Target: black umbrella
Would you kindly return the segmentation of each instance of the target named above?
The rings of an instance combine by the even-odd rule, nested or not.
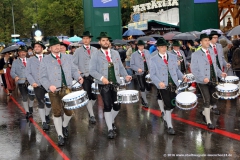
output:
[[[196,35],[189,32],[184,32],[186,33],[181,33],[176,35],[171,39],[175,40],[194,40],[198,38]]]
[[[157,40],[150,36],[143,36],[138,38],[137,37],[137,41],[141,40],[144,41],[155,41]]]
[[[97,48],[101,48],[100,44],[97,42],[90,42],[90,45],[96,47]]]
[[[163,38],[166,40],[172,40],[172,38],[176,35],[181,33],[182,32],[173,31],[172,32],[168,32],[163,35]]]
[[[115,41],[114,39],[112,43],[117,44],[126,45],[127,43],[127,41],[119,39],[116,39]]]
[[[10,46],[2,50],[2,52],[0,54],[8,53],[9,52],[17,50],[19,47],[18,45],[13,45],[15,46]]]

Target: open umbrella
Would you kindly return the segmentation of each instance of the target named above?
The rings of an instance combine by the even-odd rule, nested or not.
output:
[[[125,32],[122,36],[138,36],[145,35],[145,33],[141,30],[135,29],[131,29],[126,31]]]
[[[119,39],[115,39],[115,41],[114,39],[112,43],[117,44],[126,45],[127,43],[127,41]]]
[[[171,32],[169,32],[163,35],[163,38],[166,40],[172,40],[172,38],[176,35],[181,33],[182,32],[173,31]]]
[[[228,44],[232,44],[232,42],[226,37],[222,35],[219,37],[219,42],[221,39],[225,39],[226,40]]]
[[[213,30],[218,32],[219,34],[223,34],[223,32],[219,29],[214,29],[210,28],[210,29],[203,30],[200,32],[205,33],[208,35],[212,32],[210,31],[214,31]]]
[[[74,37],[70,37],[68,40],[68,41],[73,42],[78,42],[82,40],[83,39],[75,35]]]
[[[148,35],[156,39],[157,37],[157,39],[164,36],[161,35],[159,34],[151,34],[153,35]]]
[[[61,41],[65,44],[70,45],[72,43],[66,40]]]
[[[23,42],[21,41],[17,41],[19,42],[16,42],[16,44],[23,46],[27,45]]]
[[[230,30],[228,34],[227,35],[227,36],[240,35],[240,25],[235,27],[231,30]]]
[[[9,52],[17,50],[19,47],[18,45],[12,45],[14,46],[10,46],[2,50],[0,54],[8,53]]]
[[[190,32],[184,32],[186,33],[181,33],[176,35],[171,39],[175,40],[194,40],[198,38],[198,37]]]
[[[137,37],[137,41],[141,40],[144,41],[155,41],[157,40],[150,36],[143,36],[138,38]]]

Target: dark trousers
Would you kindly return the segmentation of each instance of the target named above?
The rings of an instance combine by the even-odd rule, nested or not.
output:
[[[72,110],[68,110],[64,108],[62,101],[62,98],[68,93],[65,91],[69,90],[67,88],[63,88],[59,91],[57,91],[53,93],[51,92],[49,92],[49,97],[51,102],[52,110],[52,111],[54,115],[54,117],[61,117],[62,113],[62,109],[67,116],[72,116],[73,112]]]
[[[164,103],[164,110],[170,110],[174,108],[175,108],[175,101],[176,95],[175,91],[171,91],[170,89],[158,89],[158,91]]]
[[[148,74],[144,73],[143,75],[137,75],[137,79],[140,89],[141,92],[145,92],[145,88],[147,91],[150,91],[151,87],[150,84],[147,83],[145,79],[145,76]]]
[[[24,83],[22,84],[18,84],[19,90],[21,94],[23,101],[23,102],[27,102],[28,101],[28,97],[32,102],[34,100],[35,96],[33,95],[29,95],[28,92],[28,87],[27,89],[28,86]]]
[[[217,103],[217,99],[215,99],[212,95],[215,91],[216,93],[216,89],[215,87],[217,86],[210,84],[203,84],[197,83],[198,86],[201,93],[203,97],[204,102],[203,105],[204,108],[209,108],[211,104],[212,105],[215,105]]]
[[[111,112],[112,108],[115,111],[119,111],[120,109],[120,104],[118,103],[115,104],[114,102],[117,101],[117,93],[113,86],[111,85],[99,85],[101,84],[98,85],[100,93],[101,94],[104,105],[104,112]]]
[[[89,76],[88,77],[84,77],[84,81],[82,85],[84,90],[87,92],[89,100],[96,100],[96,96],[97,98],[96,94],[93,94],[92,91],[91,85],[93,82],[92,78]]]
[[[34,90],[35,95],[38,102],[38,107],[42,109],[44,109],[45,106],[45,102],[44,98],[46,93],[47,93],[45,89],[41,86],[37,86],[39,87],[35,87]],[[47,105],[48,108],[52,107],[50,106],[52,105]]]

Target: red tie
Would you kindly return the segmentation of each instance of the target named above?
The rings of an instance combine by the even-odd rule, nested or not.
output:
[[[111,60],[108,54],[108,51],[105,51],[106,55],[106,58],[108,62],[111,62]]]
[[[210,65],[212,65],[212,60],[208,50],[206,52],[208,60]]]
[[[39,56],[39,60],[41,63],[42,59],[42,56]]]
[[[143,55],[141,55],[144,60],[144,63],[146,61],[145,58],[144,52],[140,53]]]
[[[26,67],[26,63],[25,59],[26,58],[22,59],[22,62],[25,67]]]
[[[216,47],[216,45],[213,46],[214,50],[214,52],[217,56],[218,53]]]
[[[56,54],[56,58],[59,64],[60,66],[61,64],[61,60],[59,56],[57,55]]]
[[[165,55],[164,54],[163,59],[166,65],[168,64],[168,62]]]
[[[177,51],[177,55],[181,57],[181,55],[179,51]]]
[[[90,50],[88,46],[86,48],[89,55],[90,55]]]

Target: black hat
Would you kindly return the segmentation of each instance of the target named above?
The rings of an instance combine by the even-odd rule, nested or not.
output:
[[[31,46],[32,46],[33,49],[35,45],[36,44],[37,44],[41,45],[44,50],[46,48],[42,41],[35,41],[37,42],[33,42]]]
[[[29,49],[33,50],[34,49],[30,46],[27,47],[28,51]]]
[[[27,52],[28,51],[27,46],[23,45],[20,45],[18,49],[18,51],[23,51]]]
[[[60,42],[60,45],[62,45],[66,47],[66,49],[68,49],[68,45],[66,43],[62,42]]]
[[[145,45],[144,41],[142,40],[138,40],[137,45]]]
[[[86,37],[91,37],[89,38],[93,37],[89,31],[84,31],[82,35],[80,36],[81,38]]]
[[[53,46],[54,45],[60,44],[60,42],[58,38],[56,37],[51,37],[49,40],[49,47]]]
[[[222,35],[217,32],[218,31],[212,30],[210,34],[209,35],[210,41],[212,38],[212,36],[217,35],[219,37]]]
[[[180,47],[182,45],[178,42],[180,41],[174,40],[172,44],[172,46],[175,46]]]
[[[108,36],[107,32],[101,32],[98,38],[97,36],[98,41],[99,40],[102,38],[109,38],[107,39],[112,40],[112,38]]]
[[[160,37],[157,41],[156,45],[159,46],[168,46],[169,44],[164,38]]]
[[[205,33],[204,33],[200,35],[200,41],[205,38],[209,38],[209,36]]]

